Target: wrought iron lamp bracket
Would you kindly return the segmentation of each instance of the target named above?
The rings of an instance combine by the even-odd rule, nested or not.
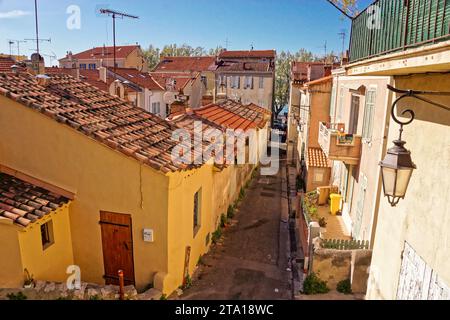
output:
[[[409,119],[405,121],[400,120],[397,116],[395,111],[397,106],[400,101],[407,98],[411,98],[416,99],[447,111],[450,111],[450,107],[433,101],[429,99],[422,97],[421,95],[446,96],[450,96],[450,92],[421,91],[411,90],[406,90],[398,89],[388,84],[388,90],[402,95],[394,101],[391,110],[391,117],[396,123],[400,125],[400,136],[399,140],[402,140],[403,127],[410,124],[414,121],[416,116],[413,110],[408,108],[402,111],[401,115],[409,116]]]

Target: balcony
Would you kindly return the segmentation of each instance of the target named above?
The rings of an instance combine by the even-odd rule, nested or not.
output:
[[[352,34],[350,48],[350,64],[363,60],[406,50],[413,48],[445,41],[450,39],[450,1],[444,0],[404,0],[400,1],[384,0],[379,0],[358,15],[352,22]],[[369,21],[374,21],[370,26]]]
[[[361,136],[345,134],[345,124],[333,124],[321,123],[319,127],[319,144],[329,160],[338,161],[342,161],[347,164],[352,165],[358,165],[360,160],[362,147],[362,138]]]

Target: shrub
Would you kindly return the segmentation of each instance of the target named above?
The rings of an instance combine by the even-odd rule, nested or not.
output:
[[[13,293],[7,294],[7,298],[10,300],[27,300],[27,296],[22,293],[23,292],[19,292],[16,294]]]
[[[321,228],[326,228],[327,224],[327,222],[325,218],[323,217],[319,219],[319,224]]]
[[[222,236],[222,229],[219,227],[212,235],[212,240],[213,244],[215,244],[219,241]]]
[[[203,256],[200,255],[198,259],[197,266],[201,266],[204,265]]]
[[[160,298],[160,300],[167,300],[167,295],[166,294],[162,294]]]
[[[238,201],[240,202],[244,199],[245,195],[245,191],[242,187],[239,194]]]
[[[304,285],[304,293],[307,295],[321,294],[325,294],[329,292],[331,290],[327,287],[327,283],[319,278],[315,273],[312,273],[305,278]]]
[[[221,215],[220,225],[222,228],[226,227],[226,226],[228,222],[227,216],[224,214]]]
[[[348,279],[342,281],[337,284],[337,291],[344,294],[352,294],[351,283],[352,282]]]
[[[228,207],[227,214],[227,218],[230,219],[234,218],[235,214],[235,207],[231,205]]]
[[[190,276],[191,275],[187,275],[186,277],[184,287],[183,285],[182,290],[186,290],[190,288],[191,286],[192,288],[192,280]]]
[[[94,296],[90,296],[89,299],[89,300],[94,301],[102,300],[102,298],[98,295],[92,295]]]

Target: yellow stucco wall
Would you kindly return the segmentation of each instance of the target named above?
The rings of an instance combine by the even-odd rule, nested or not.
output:
[[[367,298],[372,299],[396,299],[402,258],[405,241],[409,243],[430,268],[434,270],[445,284],[450,287],[450,212],[449,208],[450,196],[450,113],[412,99],[406,99],[405,103],[416,112],[416,120],[411,124],[405,127],[403,138],[407,143],[406,148],[410,150],[417,169],[413,173],[405,199],[400,201],[397,207],[392,208],[383,196],[380,201],[380,207],[374,247],[372,264]],[[408,76],[394,79],[397,88],[440,91],[447,91],[450,86],[450,77],[446,74],[438,75],[424,75]],[[399,126],[391,121],[388,142],[398,138]],[[434,97],[433,100],[450,106],[450,97]],[[388,146],[392,146],[391,141]]]
[[[104,271],[100,221],[100,211],[128,214],[132,217],[134,260],[136,286],[139,291],[154,281],[155,287],[169,294],[182,283],[185,252],[186,245],[191,247],[190,273],[194,271],[199,256],[207,252],[206,236],[217,228],[218,217],[236,198],[241,186],[245,183],[251,172],[251,166],[230,168],[218,173],[209,164],[195,170],[165,175],[101,144],[96,141],[33,110],[0,96],[0,162],[4,165],[74,193],[75,198],[70,207],[70,231],[72,238],[73,258],[74,264],[80,266],[82,281],[102,284]],[[202,189],[201,212],[201,227],[194,238],[193,231],[193,196],[200,188]],[[224,185],[230,183],[228,202],[224,203],[217,201]],[[143,229],[154,229],[154,243],[143,242]],[[37,276],[47,271],[31,264],[30,271]]]
[[[0,161],[4,165],[74,193],[76,197],[71,206],[70,217],[74,259],[75,264],[81,266],[82,281],[104,283],[103,277],[104,271],[100,224],[99,226],[100,210],[132,215],[135,274],[137,287],[141,289],[151,282],[155,273],[167,270],[167,194],[168,180],[166,176],[122,154],[104,146],[67,126],[62,125],[41,114],[4,97],[0,97]],[[155,243],[147,243],[143,241],[142,232],[144,228],[152,228],[155,233]]]
[[[69,213],[69,206],[66,205],[55,211],[19,232],[19,237],[20,249],[22,260],[22,267],[27,269],[34,277],[35,280],[43,280],[59,282],[64,282],[67,278],[66,270],[69,265],[73,265],[73,254],[71,236]],[[42,246],[40,226],[50,221],[52,222],[53,230],[53,237],[54,243],[44,250]]]
[[[2,244],[0,247],[0,288],[11,288],[22,287],[24,280],[24,273],[22,263],[18,233],[19,227],[12,224],[11,220],[7,219],[0,219],[0,243]]]

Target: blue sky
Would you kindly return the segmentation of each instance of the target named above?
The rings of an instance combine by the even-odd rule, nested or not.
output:
[[[325,41],[328,45],[328,50],[341,51],[342,42],[337,34],[344,28],[349,36],[350,22],[324,0],[127,0],[39,0],[40,26],[40,38],[52,38],[52,43],[41,43],[41,52],[56,55],[60,58],[69,50],[76,52],[98,45],[112,44],[112,26],[111,19],[99,15],[96,11],[99,7],[105,6],[115,10],[124,11],[140,16],[140,20],[117,20],[117,44],[133,44],[137,42],[146,48],[150,43],[160,47],[166,44],[175,43],[179,44],[186,43],[207,48],[225,45],[225,40],[229,40],[229,49],[249,49],[252,44],[255,49],[271,49],[296,51],[301,47],[322,55]],[[34,38],[34,0],[0,0],[0,52],[9,53],[8,39],[17,39]],[[81,30],[70,30],[65,26],[69,15],[65,12],[70,5],[78,5],[81,10]],[[29,42],[21,45],[21,53],[30,55],[36,44]],[[370,4],[371,0],[359,0],[359,6],[363,8]]]

